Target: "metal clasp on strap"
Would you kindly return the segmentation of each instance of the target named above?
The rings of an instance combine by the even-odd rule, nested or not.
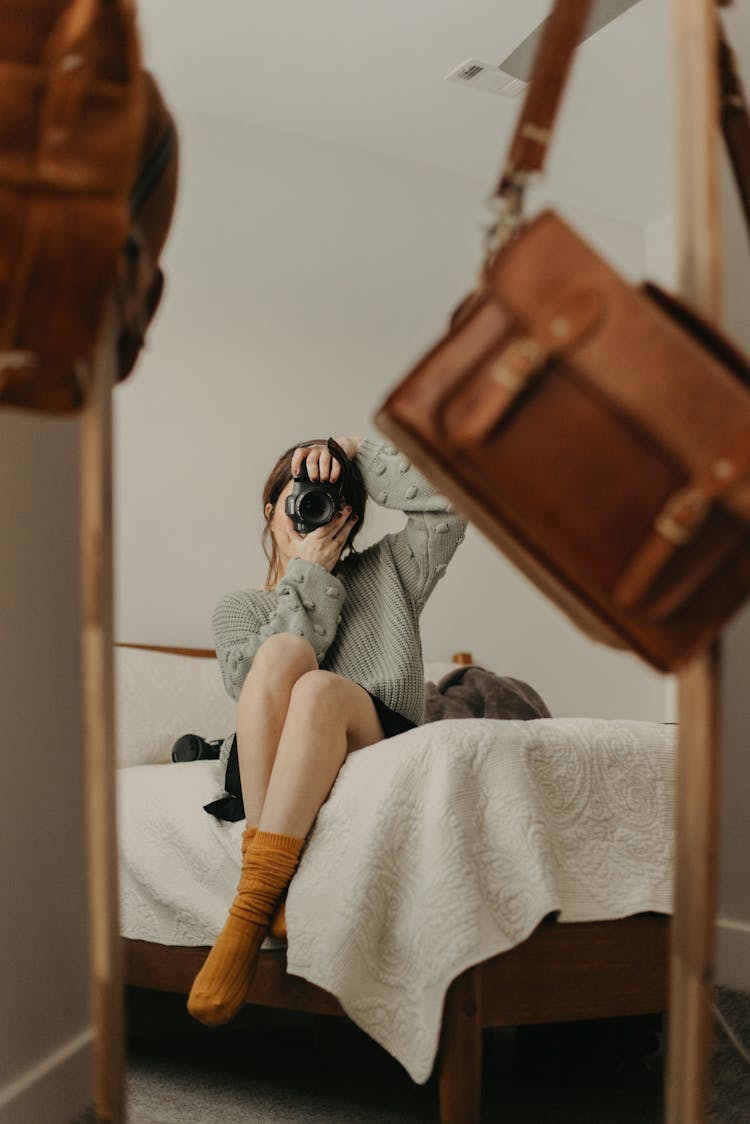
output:
[[[489,368],[489,376],[511,396],[518,396],[531,380],[543,370],[549,358],[549,354],[534,337],[522,337],[511,342],[503,353]]]
[[[506,169],[499,190],[488,199],[488,205],[493,212],[493,219],[485,233],[485,251],[489,261],[496,253],[512,236],[522,226],[524,198],[525,192],[532,173],[510,170]]]
[[[703,492],[693,487],[686,487],[672,495],[654,520],[654,529],[667,541],[679,547],[691,539],[705,519],[710,506],[710,500]]]

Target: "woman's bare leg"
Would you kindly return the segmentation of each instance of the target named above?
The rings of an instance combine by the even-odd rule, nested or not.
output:
[[[381,740],[383,731],[372,700],[363,688],[346,679],[326,671],[312,670],[298,678],[291,690],[286,718],[268,783],[259,824],[260,831],[306,838],[321,806],[324,802],[348,753]]]
[[[315,669],[304,672],[291,684],[286,715],[266,791],[258,830],[243,855],[242,876],[226,922],[191,990],[187,1006],[193,1016],[208,1025],[222,1025],[242,1007],[257,964],[258,954],[274,911],[294,873],[304,841],[348,752],[382,739],[383,734],[374,704],[364,689],[336,675]],[[277,679],[275,689],[268,692],[273,710],[270,717],[258,714],[264,691],[249,691],[243,717],[248,719],[247,736],[237,740],[244,794],[247,775],[262,775],[262,765],[272,757],[275,725],[282,696]],[[285,683],[291,678],[291,666],[300,667],[291,658],[291,650],[280,643],[267,652],[288,657]],[[249,724],[252,714],[263,721],[261,742],[256,741],[259,730]],[[252,751],[260,743],[263,752]],[[305,654],[298,646],[296,656]],[[257,677],[262,684],[265,672]]]
[[[295,684],[302,676],[317,668],[316,656],[308,642],[301,637],[286,633],[270,636],[259,649],[242,687],[237,709],[237,737],[238,757],[243,796],[248,825],[258,826],[277,749],[286,718],[291,694]]]

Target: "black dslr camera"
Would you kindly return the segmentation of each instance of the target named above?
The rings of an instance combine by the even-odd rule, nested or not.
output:
[[[331,522],[346,504],[346,483],[348,476],[348,460],[343,450],[333,439],[328,439],[327,446],[330,453],[340,464],[341,471],[338,480],[334,482],[310,481],[304,461],[299,474],[294,479],[292,491],[285,501],[285,514],[291,518],[297,534],[306,534]]]

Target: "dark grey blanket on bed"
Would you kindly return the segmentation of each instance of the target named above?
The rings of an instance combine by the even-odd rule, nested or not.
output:
[[[537,692],[525,682],[511,677],[501,676],[479,666],[469,665],[459,667],[442,677],[437,685],[428,681],[426,685],[426,696],[425,723],[446,719],[476,717],[499,719],[520,719],[525,720],[551,717],[549,710]]]

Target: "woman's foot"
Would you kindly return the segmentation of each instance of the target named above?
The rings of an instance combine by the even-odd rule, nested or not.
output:
[[[255,973],[260,948],[268,932],[272,916],[296,869],[304,840],[295,837],[258,831],[248,829],[243,840],[243,867],[238,890],[225,925],[194,982],[188,1000],[188,1010],[193,1017],[207,1025],[216,1026],[228,1022],[244,1004]]]
[[[268,932],[268,926],[244,922],[230,915],[193,984],[187,1003],[189,1013],[196,1019],[208,1026],[220,1026],[231,1020],[244,1004],[256,970],[259,951]]]

